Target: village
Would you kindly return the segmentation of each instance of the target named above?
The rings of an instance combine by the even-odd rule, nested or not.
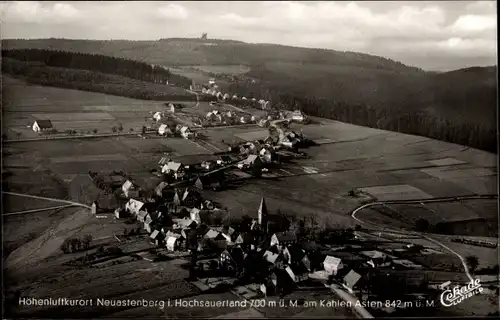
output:
[[[69,193],[72,200],[91,205],[92,217],[100,224],[97,236],[91,226],[82,240],[69,238],[60,246],[63,253],[86,253],[65,264],[96,268],[118,264],[126,264],[137,259],[145,263],[160,264],[164,261],[174,262],[190,272],[187,281],[201,292],[230,292],[244,300],[262,299],[268,301],[299,296],[299,304],[323,297],[345,302],[357,316],[366,312],[376,316],[404,316],[424,304],[431,310],[445,287],[441,284],[460,271],[456,266],[435,267],[442,261],[452,258],[427,242],[404,235],[385,232],[359,224],[352,227],[332,227],[316,223],[314,215],[293,216],[284,210],[269,211],[264,191],[259,196],[260,204],[244,213],[232,210],[216,196],[252,182],[277,179],[282,171],[292,170],[293,163],[300,159],[312,159],[307,149],[333,140],[305,135],[301,129],[314,120],[299,110],[280,110],[264,99],[241,97],[221,92],[212,78],[207,86],[193,86],[191,90],[201,102],[190,106],[186,103],[162,102],[159,109],[147,111],[141,110],[136,117],[145,119],[137,129],[125,128],[120,124],[110,127],[112,136],[127,135],[145,145],[159,143],[152,149],[155,155],[140,163],[146,170],[140,172],[114,171],[110,173],[91,171],[72,178],[69,183]],[[260,127],[259,132],[243,133],[245,141],[224,141],[215,148],[209,146],[218,143],[204,138],[204,129],[233,128]],[[58,132],[49,119],[38,119],[29,128],[38,135],[55,138],[59,133],[73,136],[78,133],[74,129]],[[182,151],[200,146],[214,152],[193,155],[189,162]],[[342,191],[348,197],[362,201],[365,194],[355,189]],[[105,248],[100,244],[103,238],[117,239],[118,245]],[[318,174],[317,169],[308,165],[297,174]],[[176,153],[167,150],[170,144],[189,146]],[[79,133],[96,136],[104,135],[102,131],[91,130]],[[457,242],[473,241],[457,238]]]
[[[114,237],[128,239],[132,236],[143,238],[155,249],[154,253],[141,253],[141,258],[151,261],[160,261],[166,257],[172,259],[189,257],[189,280],[202,291],[224,288],[236,288],[236,292],[245,299],[283,297],[295,290],[307,288],[320,291],[342,290],[364,301],[394,299],[405,302],[402,309],[407,309],[421,302],[435,300],[434,290],[439,288],[422,278],[412,281],[404,281],[398,276],[397,271],[418,271],[426,269],[422,264],[412,261],[413,257],[435,253],[432,249],[402,241],[382,241],[376,237],[374,231],[365,229],[358,225],[354,228],[329,230],[312,226],[306,217],[292,219],[281,213],[269,213],[264,195],[254,216],[232,216],[223,205],[204,197],[204,190],[219,192],[231,187],[234,182],[264,177],[281,165],[283,159],[308,156],[298,149],[308,147],[307,139],[303,134],[287,130],[289,122],[303,122],[306,116],[299,112],[271,116],[261,121],[269,130],[269,136],[262,140],[250,141],[229,147],[227,152],[219,153],[217,160],[206,160],[196,164],[186,165],[164,156],[159,159],[157,169],[151,170],[163,180],[152,191],[144,190],[131,179],[124,182],[119,191],[126,203],[113,211],[114,218],[136,224],[138,230],[126,228],[122,234]],[[158,135],[175,135],[192,140],[196,135],[185,126],[178,126],[173,131],[162,120],[166,113],[155,113],[154,118],[159,124]],[[371,311],[383,315],[401,311],[402,306],[381,304]],[[92,213],[98,217],[109,214],[109,209],[100,208],[99,201],[92,203]],[[215,110],[206,116],[220,122],[224,113]],[[390,284],[395,289],[390,293],[383,288]],[[173,113],[174,106],[170,105],[168,112]]]

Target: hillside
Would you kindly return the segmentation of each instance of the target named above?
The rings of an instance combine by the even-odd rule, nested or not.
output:
[[[52,39],[33,40],[2,40],[2,50],[31,48],[55,50],[103,55],[180,68],[201,65],[240,65],[250,67],[250,72],[220,83],[223,90],[232,94],[245,95],[268,100],[285,108],[300,108],[308,114],[330,118],[362,125],[426,136],[492,151],[496,151],[496,127],[497,67],[471,68],[442,73],[428,72],[385,58],[359,53],[319,49],[312,49],[270,44],[250,44],[231,40],[165,39],[154,41],[107,41]],[[219,74],[218,78],[227,80],[229,75]]]

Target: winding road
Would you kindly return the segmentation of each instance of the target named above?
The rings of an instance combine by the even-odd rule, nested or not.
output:
[[[442,202],[447,202],[465,200],[490,199],[497,199],[498,195],[486,194],[484,195],[474,195],[451,197],[434,198],[413,200],[378,201],[365,204],[353,210],[350,216],[355,220],[363,224],[368,224],[387,231],[412,236],[419,236],[436,244],[448,251],[459,258],[463,266],[465,272],[470,281],[474,280],[470,272],[466,261],[464,257],[441,242],[435,239],[430,237],[423,232],[409,231],[395,230],[385,227],[380,226],[374,223],[361,220],[355,215],[362,210],[376,205],[399,204],[420,204]]]

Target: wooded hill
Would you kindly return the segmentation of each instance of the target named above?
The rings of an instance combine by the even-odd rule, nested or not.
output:
[[[421,135],[496,152],[496,104],[497,92],[496,67],[472,68],[443,73],[427,72],[389,59],[365,54],[330,50],[301,48],[269,44],[251,44],[229,40],[167,39],[155,41],[105,41],[50,39],[35,40],[2,40],[3,49],[35,48],[63,50],[73,52],[100,54],[167,66],[198,65],[232,65],[239,64],[249,66],[251,71],[224,87],[224,92],[269,100],[288,108],[300,108],[306,113],[372,127]],[[217,75],[227,80],[228,75]]]

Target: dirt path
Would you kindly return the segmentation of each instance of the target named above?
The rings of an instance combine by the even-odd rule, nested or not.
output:
[[[74,213],[63,220],[56,226],[47,230],[40,236],[31,241],[12,252],[8,257],[5,262],[4,268],[10,271],[28,265],[35,264],[48,257],[58,250],[66,238],[71,237],[79,233],[83,228],[93,217],[88,209],[82,208],[76,208]]]

